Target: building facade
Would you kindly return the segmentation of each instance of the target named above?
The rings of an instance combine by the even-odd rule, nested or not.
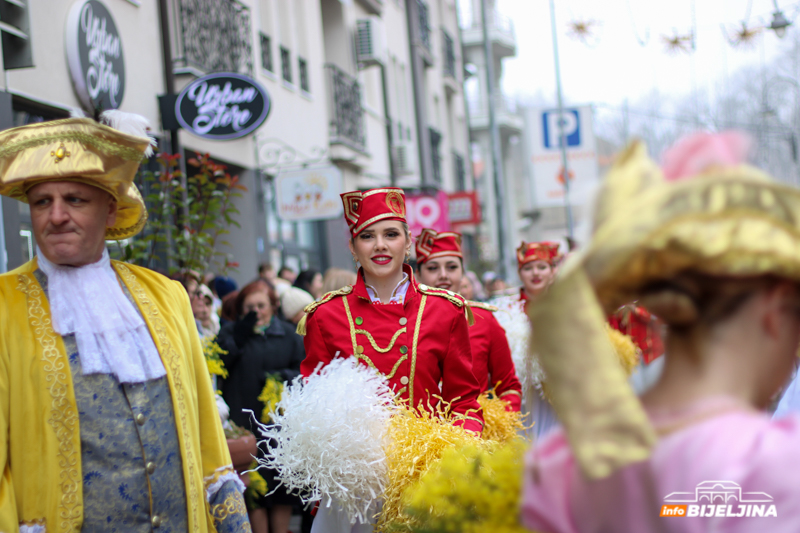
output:
[[[493,106],[500,139],[500,152],[504,197],[500,200],[503,206],[501,217],[505,216],[506,272],[512,273],[516,270],[512,263],[514,249],[519,246],[521,231],[525,229],[527,222],[525,216],[529,199],[528,182],[524,179],[520,148],[520,137],[523,131],[523,121],[517,112],[515,103],[500,91],[503,72],[503,59],[515,56],[517,44],[513,21],[500,13],[494,0],[486,0],[487,24],[494,85],[494,97],[491,101],[487,94],[487,67],[484,39],[481,0],[464,0],[461,31],[465,61],[473,74],[465,84],[469,114],[469,132],[471,143],[471,157],[474,168],[475,187],[480,193],[483,222],[476,230],[480,258],[487,267],[497,264],[501,257],[497,237],[502,225],[498,218],[497,197],[494,175],[489,110]]]
[[[341,191],[396,185],[413,192],[455,191],[469,186],[466,163],[469,143],[462,85],[463,70],[455,1],[451,0],[169,0],[53,0],[46,2],[0,1],[4,75],[0,82],[0,129],[68,116],[71,108],[87,108],[86,99],[73,79],[64,45],[77,30],[70,14],[76,4],[90,4],[113,20],[120,52],[108,61],[125,75],[116,76],[120,110],[141,114],[150,121],[162,152],[180,152],[185,160],[198,151],[227,166],[248,190],[237,203],[241,228],[231,228],[230,245],[220,249],[240,267],[230,274],[242,284],[255,277],[259,263],[287,264],[296,269],[353,265],[346,248],[347,228],[339,215],[324,219],[280,219],[277,200],[282,174],[332,168],[341,174]],[[209,140],[184,129],[177,130],[173,147],[170,122],[158,97],[177,93],[200,76],[216,72],[234,72],[256,80],[269,93],[270,111],[265,123],[251,134],[234,140]],[[0,269],[14,268],[35,254],[27,205],[3,198],[2,235],[6,256]]]

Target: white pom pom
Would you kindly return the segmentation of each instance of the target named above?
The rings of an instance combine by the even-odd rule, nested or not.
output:
[[[394,409],[392,392],[385,378],[373,369],[361,364],[353,357],[335,359],[328,365],[318,370],[304,381],[299,377],[286,387],[271,417],[275,424],[258,426],[269,451],[258,464],[276,470],[283,486],[299,495],[304,502],[320,501],[328,507],[335,500],[352,522],[367,523],[371,516],[370,508],[383,494],[386,481],[386,470],[384,444],[388,421]]]
[[[100,116],[101,122],[123,133],[148,139],[150,145],[144,153],[145,157],[150,157],[153,153],[153,147],[156,146],[156,140],[149,133],[150,125],[148,120],[141,115],[114,110],[103,111]]]
[[[524,308],[524,303],[516,297],[504,297],[490,303],[498,307],[495,317],[503,328],[505,330],[517,376],[521,383],[523,394],[528,394],[531,387],[540,390],[545,376],[537,357],[529,352],[532,331],[530,322]]]

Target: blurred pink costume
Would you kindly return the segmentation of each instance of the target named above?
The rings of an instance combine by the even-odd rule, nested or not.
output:
[[[522,522],[526,527],[542,533],[652,533],[688,533],[713,532],[736,533],[800,533],[800,418],[795,415],[772,421],[767,415],[745,410],[735,399],[718,397],[697,403],[680,411],[648,413],[656,430],[685,426],[660,439],[649,460],[624,467],[608,477],[588,483],[579,472],[562,429],[558,429],[542,441],[527,457],[523,491]],[[703,513],[744,513],[743,517],[659,517],[663,504],[671,505],[677,501],[686,506],[697,505]],[[747,505],[761,506],[767,515],[771,505],[777,517],[747,517]],[[714,509],[705,500],[694,503],[698,493],[709,488],[714,491]],[[722,507],[720,491],[726,492],[729,501]]]

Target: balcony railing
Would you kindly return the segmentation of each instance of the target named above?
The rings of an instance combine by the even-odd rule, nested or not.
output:
[[[511,35],[515,35],[514,25],[512,19],[502,14],[495,9],[490,15],[489,25],[491,29],[499,30],[497,31]]]
[[[516,101],[502,94],[495,94],[494,100],[495,104],[495,111],[499,113],[506,113],[513,114],[517,112],[517,106]],[[467,103],[470,115],[488,114],[488,99],[482,97],[469,99]]]
[[[419,32],[422,45],[430,52],[431,50],[431,34],[429,14],[429,9],[427,3],[422,0],[417,0],[419,23]]]
[[[364,118],[364,111],[361,98],[361,88],[357,79],[349,75],[333,64],[329,64],[325,66],[327,74],[328,92],[330,100],[330,116],[329,129],[330,143],[337,143],[345,145],[362,152],[366,150],[366,140]]]
[[[512,41],[516,41],[514,24],[512,19],[502,14],[497,9],[493,9],[489,12],[488,27],[490,33],[499,34],[504,36]],[[463,20],[461,26],[463,30],[476,30],[482,33],[482,22],[479,15],[475,15],[469,20]]]
[[[453,38],[443,29],[442,31],[443,39],[443,54],[444,62],[443,60],[444,75],[454,78],[457,78],[456,73],[456,63],[455,46]]]
[[[177,0],[176,13],[177,38],[176,43],[175,66],[179,69],[194,70],[203,73],[225,71],[253,75],[250,12],[247,7],[235,0]]]

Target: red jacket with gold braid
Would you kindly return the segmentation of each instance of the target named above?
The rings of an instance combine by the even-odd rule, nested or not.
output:
[[[355,356],[361,362],[375,368],[387,378],[390,385],[402,399],[409,399],[410,405],[428,410],[438,407],[440,397],[451,404],[452,411],[466,416],[463,426],[468,430],[480,432],[484,424],[477,399],[481,390],[472,371],[472,357],[470,348],[467,315],[472,316],[463,298],[449,291],[429,287],[417,283],[410,268],[403,266],[411,282],[403,304],[372,304],[360,272],[356,284],[327,294],[319,301],[306,307],[305,340],[306,358],[301,365],[301,373],[308,377],[321,362],[324,366],[335,357]]]
[[[495,392],[498,397],[508,402],[508,409],[514,411],[520,411],[521,401],[521,385],[517,377],[509,346],[504,329],[499,324],[493,313],[497,308],[487,304],[469,301],[468,304],[472,310],[474,317],[474,325],[469,328],[470,341],[473,357],[473,371],[483,391],[496,386]]]

